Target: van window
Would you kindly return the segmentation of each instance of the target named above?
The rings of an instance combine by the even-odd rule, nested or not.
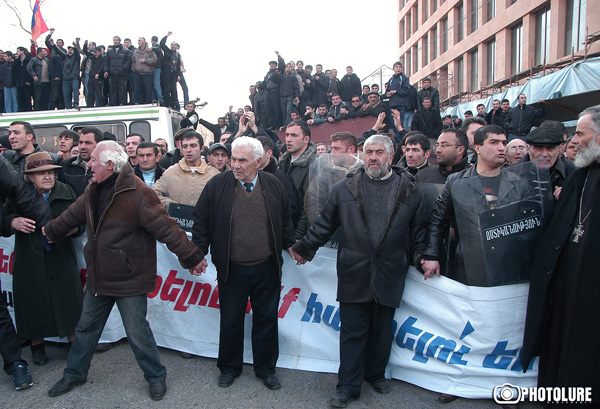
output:
[[[127,130],[125,123],[96,123],[94,124],[79,124],[72,127],[72,130],[77,132],[77,130],[86,127],[95,127],[104,133],[104,132],[108,132],[115,135],[117,142],[125,142],[125,138]]]
[[[180,124],[182,119],[174,116],[171,116],[172,132],[173,135],[179,130],[181,129],[181,124]]]
[[[130,124],[130,129],[129,134],[136,133],[142,135],[145,141],[150,141],[152,140],[151,135],[151,128],[150,124],[146,121],[135,121]]]
[[[50,126],[46,127],[42,126],[35,126],[34,129],[36,137],[36,142],[40,147],[41,149],[49,152],[58,153],[59,149],[59,140],[58,135],[63,131],[68,129],[64,126]]]

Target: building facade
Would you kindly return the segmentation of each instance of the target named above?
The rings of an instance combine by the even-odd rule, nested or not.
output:
[[[600,7],[593,7],[594,0],[399,0],[398,31],[400,61],[404,63],[404,70],[414,85],[420,88],[420,81],[426,77],[432,78],[432,85],[438,88],[444,106],[485,97],[506,87],[524,82],[533,75],[560,67],[588,56],[600,54],[600,42],[596,42],[600,33]]]

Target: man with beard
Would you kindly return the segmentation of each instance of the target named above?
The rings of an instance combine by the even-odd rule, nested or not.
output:
[[[596,255],[599,246],[600,228],[600,202],[597,195],[600,190],[600,106],[596,105],[580,113],[574,140],[579,151],[575,159],[576,170],[563,187],[555,214],[538,247],[532,269],[521,361],[524,372],[530,370],[535,356],[539,356],[538,387],[591,387],[593,407],[600,405],[600,379],[595,375],[600,364],[600,357],[594,352],[600,340],[600,324],[593,314],[600,307],[598,293],[600,286]]]
[[[393,143],[389,137],[375,134],[364,142],[364,166],[334,186],[325,206],[307,234],[293,246],[299,265],[312,259],[319,247],[326,243],[334,232],[340,227],[337,270],[338,280],[337,296],[341,321],[340,342],[340,363],[336,391],[329,404],[334,407],[346,407],[350,401],[360,397],[363,380],[369,382],[377,393],[387,394],[391,389],[389,380],[385,378],[385,368],[389,359],[393,339],[392,324],[394,314],[401,301],[408,265],[417,261],[425,239],[427,215],[424,206],[423,193],[404,170],[390,167],[393,157]]]

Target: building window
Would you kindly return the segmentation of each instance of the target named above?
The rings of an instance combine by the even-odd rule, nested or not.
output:
[[[434,26],[432,30],[431,31],[432,53],[432,60],[436,59],[438,56],[438,34],[437,27]]]
[[[495,14],[496,10],[496,0],[487,0],[486,18],[486,22],[490,21],[490,20],[496,16]]]
[[[457,22],[456,26],[457,32],[457,42],[458,42],[462,41],[463,37],[464,27],[464,7],[462,4],[457,7]]]
[[[410,13],[407,13],[405,20],[406,20],[407,29],[407,33],[406,38],[410,38],[410,37],[412,33],[412,17]]]
[[[470,33],[471,33],[475,32],[478,28],[478,6],[479,0],[471,0],[470,27]]]
[[[419,22],[419,12],[418,3],[415,3],[414,10],[413,9],[414,21],[414,25],[413,23],[414,28],[414,32],[416,32],[418,30]]]
[[[535,48],[535,65],[541,65],[548,61],[550,49],[550,23],[551,15],[550,6],[540,12],[536,15]]]
[[[428,19],[429,15],[429,1],[431,0],[424,0],[423,3],[423,20],[421,21],[425,22]]]
[[[495,46],[496,44],[495,39],[486,44],[487,50],[487,62],[486,66],[487,70],[487,85],[492,85],[495,80],[495,65],[496,57]]]
[[[412,63],[412,59],[411,52],[412,54],[412,49],[405,54],[405,58],[406,62],[404,65],[406,72],[404,73],[408,76],[412,75],[411,74]]]
[[[429,49],[429,38],[427,34],[425,34],[422,39],[422,66],[426,66],[429,62],[428,60],[429,56],[428,57]]]
[[[442,53],[446,52],[448,49],[448,21],[447,17],[440,21],[441,39],[441,45]]]
[[[573,51],[577,52],[584,49],[586,22],[586,8],[588,0],[567,0],[566,17],[566,23],[565,32],[566,36],[565,47],[565,55],[569,55]]]
[[[479,89],[478,66],[478,50],[476,49],[470,53],[471,63],[470,69],[471,73],[471,78],[470,91],[473,92]]]
[[[405,4],[405,0],[399,0],[399,11],[401,11]]]
[[[522,69],[522,24],[520,24],[513,28],[511,34],[511,73],[514,74],[519,73]]]
[[[418,49],[417,45],[414,45],[412,55],[413,53],[413,73],[415,73],[419,70],[418,57]]]
[[[403,20],[399,22],[399,42],[401,45],[404,44],[405,40],[405,25],[404,20]]]
[[[433,0],[432,5],[432,15],[438,8],[438,0]]]
[[[459,93],[463,91],[464,87],[464,63],[462,55],[457,61],[457,71],[456,75],[457,91]]]

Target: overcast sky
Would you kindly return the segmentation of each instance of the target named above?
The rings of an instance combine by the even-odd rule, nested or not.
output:
[[[213,122],[232,105],[236,109],[248,103],[249,85],[263,78],[268,69],[268,62],[277,58],[273,51],[278,50],[285,61],[302,59],[305,64],[323,64],[325,69],[336,68],[340,79],[345,73],[345,67],[350,64],[361,79],[383,64],[390,66],[398,59],[397,0],[380,0],[369,2],[354,0],[337,0],[314,2],[279,2],[262,0],[244,1],[155,1],[137,2],[106,0],[92,3],[69,0],[47,0],[42,6],[42,14],[49,28],[56,28],[54,38],[63,38],[68,45],[77,37],[106,45],[112,44],[112,36],[129,37],[137,47],[137,37],[143,36],[149,41],[153,34],[161,38],[169,31],[174,32],[170,38],[180,44],[186,71],[185,76],[192,100],[197,97],[209,104],[198,114]],[[0,4],[0,49],[14,51],[18,45],[29,46],[29,36],[22,30],[9,24],[16,24],[16,19],[3,0]],[[22,6],[24,23],[30,26],[31,12]],[[37,42],[43,45],[44,35]]]

